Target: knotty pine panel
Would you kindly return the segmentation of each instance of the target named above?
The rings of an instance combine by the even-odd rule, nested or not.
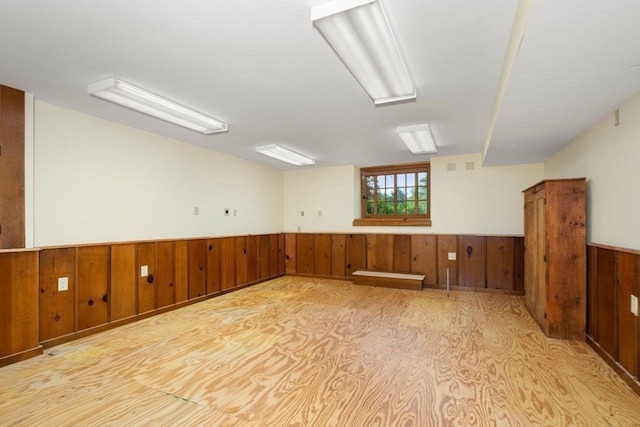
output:
[[[341,277],[346,277],[346,235],[342,234],[331,234],[331,272],[332,276]]]
[[[297,234],[296,252],[297,262],[296,271],[300,274],[314,274],[314,262],[315,252],[314,250],[315,234]]]
[[[45,249],[40,252],[39,261],[39,284],[40,290],[39,309],[40,342],[71,333],[75,331],[75,298],[76,288],[75,265],[76,248],[57,248],[55,249]],[[68,291],[58,291],[58,278],[68,277]]]
[[[107,323],[109,319],[108,313],[109,309],[108,277],[109,271],[109,247],[106,245],[98,246],[86,246],[78,247],[76,252],[77,286],[77,302],[76,306],[77,322],[77,326],[76,330],[81,330]]]
[[[187,241],[176,241],[174,244],[174,276],[175,298],[175,302],[178,303],[188,300],[188,248]]]
[[[111,262],[110,265],[110,305],[111,321],[117,320],[132,316],[136,314],[137,307],[136,276],[137,278],[136,263],[136,245],[132,243],[130,244],[116,244],[111,246],[110,251]]]
[[[596,247],[588,246],[587,251],[587,325],[586,323],[587,333],[595,342],[596,332],[596,290],[597,282],[596,277],[597,255],[598,250]]]
[[[206,295],[206,253],[205,246],[207,241],[200,239],[198,240],[190,240],[187,242],[188,258],[188,295],[189,299],[200,297]]]
[[[222,239],[221,268],[221,286],[223,290],[230,289],[236,286],[236,239],[233,237],[226,237]]]
[[[616,273],[615,264],[616,253],[612,250],[598,248],[597,257],[597,268],[596,279],[597,283],[596,294],[596,340],[604,350],[616,359],[617,358],[616,351],[615,338],[616,330],[615,326],[616,300],[615,296],[616,294],[615,277]]]
[[[514,264],[515,246],[515,239],[511,237],[500,237],[490,236],[486,238],[487,251],[486,249],[486,262],[487,288],[492,289],[511,290],[515,290]]]
[[[221,270],[222,248],[221,241],[222,239],[217,238],[215,239],[208,239],[206,243],[207,248],[206,273],[206,290],[207,294],[211,294],[219,292],[222,290],[221,281]]]
[[[458,238],[458,286],[478,288],[486,288],[486,238],[482,236],[459,235]]]
[[[174,242],[170,241],[157,242],[156,249],[156,258],[157,262],[155,279],[156,287],[157,307],[159,308],[175,304],[174,266]]]
[[[155,281],[156,277],[156,242],[150,242],[148,243],[141,243],[137,244],[137,275],[138,313],[142,313],[156,309],[156,285]],[[141,270],[142,266],[147,266],[148,271],[148,275],[143,277]]]
[[[346,269],[347,277],[351,277],[353,272],[362,269],[367,269],[367,235],[363,234],[349,234],[346,238],[346,256],[347,262]]]
[[[0,248],[25,248],[25,174],[24,165],[25,161],[24,148],[25,139],[24,135],[25,129],[25,96],[23,91],[0,85],[0,140],[1,146],[0,169]]]
[[[411,236],[407,235],[395,235],[393,239],[393,270],[390,271],[408,273],[411,271],[412,262],[411,257]]]
[[[331,256],[332,243],[331,234],[316,234],[314,244],[314,274],[318,275],[327,276],[331,276],[332,254]]]
[[[247,236],[239,236],[235,238],[236,242],[236,287],[247,283],[248,264],[247,251]]]
[[[264,279],[270,276],[270,271],[273,264],[271,247],[272,237],[274,236],[266,235],[259,235],[258,238],[258,279]],[[277,258],[274,269],[277,271]],[[275,240],[276,244],[276,250],[277,248],[277,240]]]
[[[394,235],[386,234],[368,234],[366,238],[367,242],[367,267],[369,270],[382,271],[393,271],[394,263]]]
[[[633,314],[630,309],[630,301],[631,295],[638,295],[636,271],[637,273],[637,263],[640,256],[629,253],[617,252],[617,259],[617,341],[617,361],[635,378],[638,374],[638,317]]]
[[[247,270],[246,283],[251,283],[257,281],[259,276],[258,271],[258,236],[252,235],[246,236],[246,254]]]
[[[272,277],[284,272],[284,234],[272,234],[267,237],[269,237],[269,269],[267,277]]]
[[[458,285],[457,261],[448,261],[448,252],[458,253],[458,237],[455,235],[437,235],[437,247],[438,285],[446,285],[447,281],[447,268],[449,271],[449,283],[452,287]]]
[[[278,252],[277,256],[278,262],[278,274],[284,274],[286,269],[285,264],[285,235],[286,234],[282,233],[278,235]]]
[[[288,274],[295,274],[297,270],[297,235],[294,233],[285,233],[285,272]]]
[[[411,272],[425,275],[424,283],[433,285],[437,283],[437,272],[436,261],[437,257],[436,242],[436,235],[411,235]]]
[[[514,272],[515,280],[514,289],[515,291],[524,292],[524,282],[525,278],[524,265],[524,238],[520,237],[516,237],[514,240],[514,254],[515,258],[514,267]]]
[[[38,295],[39,291],[38,284],[38,251],[22,251],[0,253],[0,357],[6,356],[26,351],[37,347],[39,342],[38,329]]]

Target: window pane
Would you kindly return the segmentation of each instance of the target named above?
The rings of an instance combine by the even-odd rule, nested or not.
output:
[[[427,183],[427,173],[425,172],[419,172],[418,175],[418,181],[419,185],[426,185]]]
[[[383,188],[385,188],[385,177],[383,176],[378,176],[376,177],[377,187],[378,189]]]
[[[396,199],[398,202],[406,200],[406,188],[398,188],[396,192]]]
[[[423,186],[419,186],[418,189],[418,199],[421,200],[426,200],[427,192],[427,187]]]
[[[393,188],[388,188],[386,191],[386,201],[389,202],[393,202],[394,198],[394,192]]]
[[[413,187],[408,187],[406,190],[406,199],[409,200],[414,200],[416,195],[415,188]]]
[[[386,175],[386,187],[389,188],[394,188],[395,184],[394,179],[394,175]]]
[[[426,214],[427,208],[427,202],[425,201],[422,201],[418,202],[418,213],[421,214]]]
[[[414,201],[408,201],[406,204],[407,214],[415,214],[416,212],[416,205]]]
[[[406,203],[404,202],[399,202],[397,205],[397,213],[400,214],[406,214]]]
[[[406,185],[411,187],[415,186],[415,173],[408,173],[410,174],[406,174]]]
[[[395,184],[399,187],[403,187],[406,186],[406,174],[397,174],[397,184]]]
[[[374,206],[373,202],[367,202],[367,214],[372,215],[370,214],[374,214]]]

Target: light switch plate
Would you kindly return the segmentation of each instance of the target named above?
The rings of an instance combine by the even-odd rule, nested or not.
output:
[[[148,266],[146,265],[142,266],[141,267],[140,273],[141,277],[147,277],[148,275]]]
[[[68,277],[62,277],[58,278],[58,291],[67,291],[68,289]]]
[[[456,259],[456,252],[448,252],[448,260],[453,261],[457,260]]]
[[[634,295],[631,295],[631,306],[630,308],[632,313],[636,316],[638,316],[638,297]]]

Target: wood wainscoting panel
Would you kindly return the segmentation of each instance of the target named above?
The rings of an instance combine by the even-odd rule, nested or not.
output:
[[[231,289],[236,286],[236,239],[233,237],[224,237],[221,242],[221,284],[222,290],[226,290]]]
[[[40,329],[39,340],[43,341],[75,332],[76,272],[75,266],[76,258],[76,248],[53,248],[40,251],[39,258],[39,325]],[[68,289],[59,291],[59,279],[66,278]]]
[[[206,287],[206,265],[207,261],[206,250],[206,240],[202,239],[190,240],[187,242],[188,256],[188,298],[192,299],[205,296],[207,292]]]
[[[316,234],[314,242],[314,274],[322,276],[330,276],[331,274],[332,254],[331,256],[332,243],[330,234]]]
[[[284,233],[280,233],[277,237],[277,253],[276,257],[278,261],[278,267],[277,274],[285,274],[286,268],[285,264],[286,258],[286,242]],[[274,251],[275,249],[275,243],[271,250]]]
[[[331,275],[335,277],[346,277],[346,234],[331,234]]]
[[[77,322],[77,326],[76,330],[81,330],[107,323],[109,319],[109,293],[108,289],[109,259],[109,247],[106,245],[98,246],[81,246],[77,248],[77,258],[76,262],[77,276],[76,285],[77,291],[77,302],[76,306]]]
[[[603,349],[617,361],[616,346],[616,285],[615,281],[616,275],[616,251],[605,249],[598,249],[597,260],[597,274],[596,303],[595,307],[597,320],[596,329],[596,340]]]
[[[458,249],[458,235],[437,235],[437,255],[438,277],[438,285],[447,285],[447,269],[449,272],[449,284],[452,286],[458,286],[458,271],[457,260],[448,260],[448,253],[454,253],[457,257]]]
[[[393,239],[393,271],[396,272],[407,273],[411,272],[412,263],[411,254],[411,235],[395,235]]]
[[[175,297],[175,302],[178,303],[183,302],[188,300],[188,248],[187,241],[176,241],[174,244],[174,275]]]
[[[236,286],[239,286],[247,283],[248,264],[247,253],[247,246],[248,242],[246,236],[239,236],[235,237],[236,243]]]
[[[486,288],[486,237],[480,236],[460,235],[458,238],[458,286],[474,288]]]
[[[156,248],[157,261],[156,272],[156,277],[157,307],[160,308],[172,305],[176,303],[175,292],[174,269],[174,241],[158,241]]]
[[[258,269],[259,268],[258,261],[258,236],[254,235],[250,235],[246,237],[246,254],[247,270],[246,283],[252,283],[258,280],[259,276]]]
[[[632,295],[638,296],[637,280],[638,262],[640,255],[635,255],[630,253],[618,252],[616,273],[617,279],[617,329],[616,333],[617,337],[617,361],[634,377],[638,377],[638,329],[639,325],[638,318],[631,311],[630,303]]]
[[[137,283],[138,305],[137,313],[142,313],[154,310],[156,307],[156,278],[157,274],[156,261],[156,242],[137,243]],[[143,277],[141,269],[145,265],[147,269],[147,275]]]
[[[486,262],[487,274],[487,288],[493,289],[510,290],[515,290],[515,238],[511,237],[500,237],[490,236],[486,238],[487,240],[487,258]]]
[[[208,239],[206,242],[207,255],[206,256],[206,291],[208,295],[222,291],[221,279],[222,239],[217,238],[215,239]]]
[[[138,274],[136,267],[136,244],[132,243],[125,244],[115,244],[110,247],[111,260],[110,267],[110,305],[111,321],[123,319],[135,315],[137,310],[137,304],[136,279]]]
[[[437,262],[436,235],[411,235],[411,272],[425,275],[424,283],[427,284],[433,285],[437,284]]]
[[[297,258],[296,260],[297,252],[297,234],[293,233],[285,233],[285,273],[290,274],[295,274],[297,271]]]
[[[296,272],[299,274],[303,274],[310,275],[314,274],[315,253],[314,249],[315,235],[304,233],[297,235],[296,250]]]
[[[394,265],[394,235],[390,234],[368,234],[366,237],[367,244],[366,245],[367,267],[368,270],[381,271],[393,271]]]
[[[272,260],[272,255],[271,244],[273,235],[260,235],[258,238],[258,279],[264,279],[271,276],[271,270],[273,265],[274,275],[277,274],[277,260]],[[276,245],[276,255],[277,253],[277,239],[275,239]]]
[[[597,253],[598,249],[588,245],[587,252],[587,315],[586,332],[595,342],[596,332],[596,308],[597,262]]]
[[[367,235],[363,234],[349,234],[346,238],[346,276],[351,277],[353,272],[362,269],[367,269]]]

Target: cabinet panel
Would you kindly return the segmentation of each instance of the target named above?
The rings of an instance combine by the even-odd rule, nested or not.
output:
[[[174,276],[175,298],[176,304],[188,300],[188,246],[186,241],[176,241],[174,244]]]
[[[515,290],[514,264],[515,244],[515,239],[510,237],[495,237],[491,236],[487,238],[487,260],[486,264],[487,272],[487,288],[493,289],[510,290]]]
[[[0,253],[0,357],[6,356],[36,348],[39,340],[38,329],[38,251],[30,252]]]
[[[533,194],[525,195],[525,229],[524,244],[525,276],[524,281],[525,303],[530,311],[534,311],[538,297],[537,294],[538,278],[538,252],[537,243],[538,235],[536,230],[537,224],[537,214],[535,198]]]
[[[474,236],[462,235],[458,237],[458,286],[481,288],[486,288],[486,238],[482,236]]]
[[[617,252],[617,341],[617,361],[635,378],[638,374],[638,368],[637,364],[638,356],[638,318],[630,311],[630,301],[631,295],[638,295],[636,283],[637,260],[640,256],[634,255],[629,253]]]
[[[362,269],[367,269],[367,235],[363,234],[349,234],[346,239],[346,250],[347,262],[346,269],[347,277],[351,277],[354,271]]]
[[[543,321],[548,318],[547,307],[548,276],[547,271],[547,251],[548,243],[545,233],[545,213],[544,209],[545,201],[542,197],[535,200],[536,217],[536,223],[535,227],[536,239],[535,254],[537,261],[534,286],[536,290],[534,310],[536,319],[541,326],[545,334],[549,335],[548,322]]]
[[[25,248],[25,172],[24,168],[25,160],[24,150],[25,139],[24,135],[25,127],[25,100],[23,91],[0,85],[0,141],[2,145],[2,152],[0,158],[0,248]]]
[[[258,275],[259,279],[264,279],[270,276],[272,267],[272,266],[277,275],[277,258],[272,260],[272,241],[275,241],[277,254],[277,239],[272,239],[273,235],[260,235],[258,238]]]
[[[153,310],[156,308],[156,256],[156,244],[152,242],[150,243],[141,243],[137,244],[137,270],[136,274],[137,278],[138,309],[138,313],[142,313]],[[147,266],[147,275],[142,277],[142,267]]]
[[[407,235],[395,235],[393,241],[394,246],[393,251],[393,270],[391,271],[398,272],[407,273],[411,271],[412,260],[411,259],[411,236]]]
[[[235,238],[236,242],[236,286],[243,285],[247,283],[248,266],[247,251],[247,236],[240,236]]]
[[[174,242],[168,241],[164,241],[156,243],[156,261],[157,261],[155,278],[157,298],[157,307],[159,308],[175,304],[174,266]]]
[[[315,236],[312,234],[298,234],[297,237],[296,250],[297,254],[296,256],[297,262],[296,271],[300,274],[314,274],[314,259],[315,255],[314,246]]]
[[[331,256],[331,247],[332,243],[330,234],[316,234],[314,244],[314,274],[318,275],[329,276],[331,275],[331,265],[332,261]]]
[[[205,240],[190,240],[187,242],[188,258],[188,297],[191,299],[206,295],[206,261]]]
[[[436,244],[436,235],[411,235],[411,272],[425,275],[424,283],[433,285],[437,283],[437,274],[436,261],[437,257]]]
[[[111,246],[110,250],[111,256],[110,271],[111,317],[111,321],[117,320],[132,316],[136,314],[137,305],[136,278],[136,244],[117,244]]]
[[[221,239],[210,239],[206,241],[207,249],[207,285],[206,283],[207,294],[212,294],[221,291],[222,288],[221,283],[221,264],[222,254]]]
[[[285,272],[288,274],[295,274],[297,270],[297,235],[293,233],[285,233]]]
[[[77,330],[81,330],[107,323],[108,321],[109,302],[108,283],[109,261],[109,246],[98,246],[78,247],[77,250]]]
[[[367,265],[368,269],[378,271],[393,271],[394,261],[394,236],[385,234],[367,234]]]
[[[255,282],[258,278],[258,236],[252,235],[246,237],[246,256],[247,270],[246,283],[250,283]]]
[[[346,277],[346,235],[342,234],[332,234],[331,237],[331,275],[339,277]]]
[[[221,270],[221,285],[223,290],[231,289],[236,286],[236,240],[232,237],[227,237],[222,239]]]
[[[602,348],[609,354],[615,358],[615,312],[616,314],[615,299],[616,292],[615,283],[615,251],[604,249],[598,249],[597,260],[597,282],[596,297],[597,301],[596,310],[596,339]]]
[[[448,260],[448,253],[455,253],[457,257],[458,247],[458,239],[456,235],[437,235],[437,250],[438,254],[437,258],[438,272],[438,285],[447,285],[447,268],[449,272],[449,284],[452,286],[457,286],[458,282],[457,261],[452,260]]]
[[[75,248],[59,248],[41,250],[39,260],[40,264],[39,283],[40,288],[39,311],[40,340],[43,341],[74,332],[75,328],[75,311],[74,313],[76,288],[75,271]],[[58,291],[58,279],[66,277],[68,282],[68,291]]]

